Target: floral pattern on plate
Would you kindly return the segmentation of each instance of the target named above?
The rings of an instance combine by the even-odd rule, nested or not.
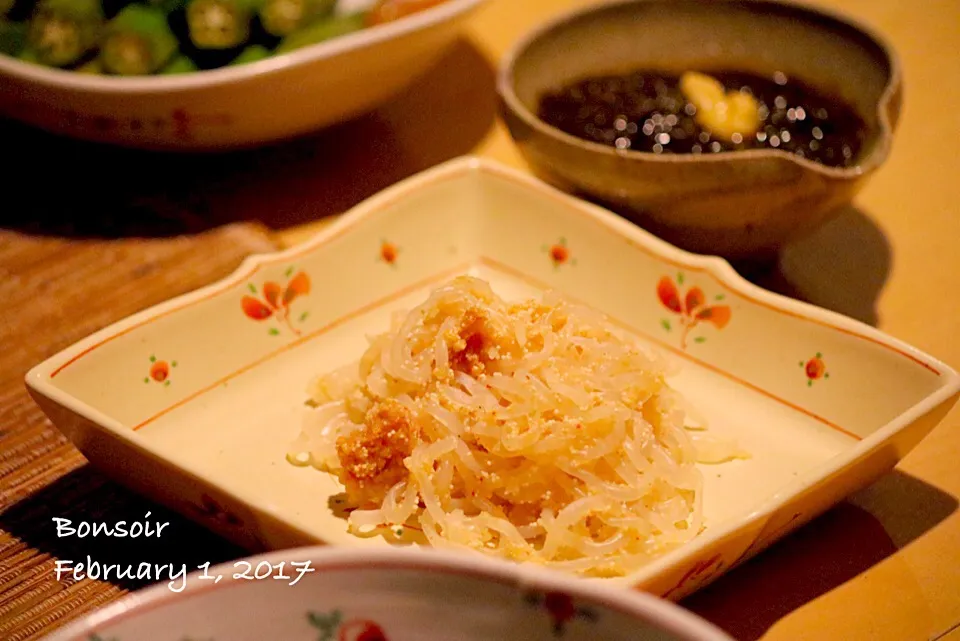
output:
[[[530,605],[542,608],[550,618],[552,630],[555,637],[563,637],[567,626],[573,620],[580,619],[595,623],[598,619],[598,615],[595,610],[577,605],[571,596],[562,592],[552,591],[544,593],[531,592],[525,595],[524,600]]]
[[[353,618],[345,620],[340,610],[335,610],[328,614],[313,612],[308,613],[307,617],[310,625],[320,631],[319,641],[390,641],[379,624],[369,619]]]
[[[273,318],[280,327],[285,327],[299,336],[301,331],[294,323],[303,323],[309,314],[306,310],[294,318],[291,306],[296,299],[308,295],[311,289],[310,277],[303,271],[295,272],[294,267],[290,266],[283,274],[288,280],[285,286],[273,281],[266,281],[260,291],[252,282],[247,285],[252,295],[245,295],[241,300],[241,307],[245,315],[254,321],[263,322]],[[267,332],[271,335],[278,335],[282,332],[278,326],[271,326]]]
[[[807,379],[807,386],[811,387],[815,381],[822,379],[826,379],[830,377],[825,364],[822,353],[818,352],[808,360],[799,362],[799,366],[802,368]]]
[[[557,242],[551,245],[543,245],[541,249],[548,254],[555,270],[566,264],[573,266],[577,265],[577,260],[573,256],[565,237],[560,237]]]
[[[715,295],[713,301],[708,302],[706,296],[700,287],[692,286],[684,292],[681,288],[686,280],[683,272],[679,272],[675,280],[669,276],[662,276],[656,287],[658,299],[667,310],[678,316],[677,325],[680,331],[680,348],[686,351],[691,332],[702,323],[713,324],[717,330],[722,330],[730,321],[732,313],[730,306],[721,303],[726,296],[721,293]],[[661,325],[666,332],[674,331],[674,323],[667,319],[661,319]],[[702,343],[707,340],[706,336],[700,334],[693,337],[693,343]]]
[[[715,576],[719,575],[724,568],[723,556],[719,553],[705,560],[697,561],[680,579],[676,585],[663,593],[663,598],[670,598],[675,594],[682,590],[686,592],[690,591],[694,585],[702,585]]]
[[[172,368],[177,367],[178,363],[176,360],[171,361],[159,360],[154,354],[148,358],[151,365],[148,372],[148,376],[144,377],[144,383],[150,384],[151,382],[161,384],[168,387],[171,383],[170,377]]]
[[[396,267],[401,248],[395,244],[383,239],[381,241],[378,258],[381,261],[392,267]]]

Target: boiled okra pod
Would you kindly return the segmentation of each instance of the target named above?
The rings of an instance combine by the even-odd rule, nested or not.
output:
[[[351,13],[322,20],[309,25],[287,36],[280,44],[276,50],[277,53],[287,52],[345,35],[349,33],[363,29],[365,25],[365,13]]]
[[[260,21],[267,33],[280,37],[285,37],[319,19],[331,15],[335,7],[337,0],[264,0],[259,12]]]
[[[51,66],[64,67],[77,62],[97,46],[104,23],[104,14],[100,0],[40,0],[28,29],[28,45],[39,63]]]
[[[252,45],[245,48],[234,60],[229,63],[230,66],[240,65],[254,62],[268,58],[271,54],[270,50],[260,45]]]
[[[186,9],[186,17],[191,41],[198,49],[230,49],[244,44],[250,36],[251,21],[263,0],[189,0]]]
[[[178,42],[168,25],[167,18],[163,11],[157,8],[144,5],[134,4],[126,7],[107,25],[100,54],[104,69],[109,73],[121,75],[141,75],[152,74],[166,65],[178,53]]]
[[[159,73],[163,75],[169,75],[196,72],[198,70],[198,66],[188,57],[184,55],[179,55],[161,69]]]

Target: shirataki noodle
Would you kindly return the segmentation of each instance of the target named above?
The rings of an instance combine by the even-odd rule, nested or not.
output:
[[[621,576],[696,536],[703,527],[703,479],[694,438],[707,441],[702,462],[721,462],[743,455],[734,443],[711,440],[685,428],[683,399],[666,384],[666,363],[616,334],[601,315],[548,292],[542,299],[511,303],[497,297],[485,281],[463,276],[433,291],[426,302],[409,312],[395,315],[389,331],[373,338],[358,364],[318,377],[311,390],[311,408],[288,460],[336,474],[356,508],[349,516],[349,527],[356,533],[407,524],[421,529],[432,546],[465,548],[513,560],[542,564],[588,576]]]

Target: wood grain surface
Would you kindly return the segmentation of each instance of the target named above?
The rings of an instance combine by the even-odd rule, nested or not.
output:
[[[135,225],[110,225],[111,230],[129,235],[110,238],[69,236],[63,225],[38,224],[30,222],[30,233],[0,228],[0,410],[0,640],[17,641],[40,638],[59,626],[144,585],[136,582],[74,581],[68,574],[56,580],[55,559],[84,560],[88,554],[102,562],[216,562],[239,556],[242,552],[180,517],[122,489],[90,468],[76,449],[50,424],[26,391],[24,376],[29,368],[98,329],[173,296],[196,289],[228,274],[248,255],[274,249],[264,228],[250,223],[228,225],[199,234],[150,237],[135,236]],[[141,518],[151,510],[151,520],[169,521],[175,536],[126,544],[113,540],[58,537],[53,517],[112,522]]]

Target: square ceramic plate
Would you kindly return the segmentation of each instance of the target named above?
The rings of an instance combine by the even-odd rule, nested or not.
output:
[[[37,366],[27,375],[28,388],[46,413],[93,463],[124,484],[196,519],[253,551],[320,542],[346,546],[386,545],[381,538],[354,538],[327,501],[342,490],[330,475],[286,463],[285,452],[299,431],[306,386],[314,375],[358,359],[369,335],[385,330],[392,310],[412,307],[446,279],[468,272],[488,280],[501,296],[516,297],[554,288],[609,315],[643,344],[676,360],[682,371],[672,383],[705,414],[714,433],[736,437],[753,458],[704,468],[707,529],[700,537],[626,578],[626,583],[675,599],[690,593],[887,471],[939,422],[957,400],[960,378],[953,369],[907,345],[853,320],[768,293],[743,281],[723,260],[681,252],[604,210],[565,195],[525,175],[468,157],[415,176],[358,206],[313,241],[281,253],[250,258],[229,278],[141,313],[101,331]],[[269,312],[264,293],[282,289],[298,293],[283,320]],[[688,295],[707,301],[692,317],[684,312]]]

